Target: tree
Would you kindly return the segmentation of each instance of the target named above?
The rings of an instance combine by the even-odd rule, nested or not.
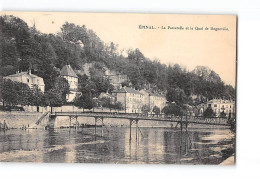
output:
[[[32,90],[31,88],[32,94],[32,99],[31,101],[32,105],[37,106],[37,112],[39,112],[39,106],[44,106],[43,101],[42,103],[43,98],[43,94],[42,92],[37,85],[33,85]]]
[[[51,107],[51,114],[53,110],[53,107],[58,107],[62,106],[63,102],[62,96],[59,90],[55,88],[53,88],[44,93],[44,103],[49,106]]]
[[[81,75],[83,76],[79,76],[79,81],[78,90],[83,93],[86,94],[88,94],[90,97],[97,96],[97,89],[96,84],[87,77],[87,75]]]
[[[18,64],[18,53],[15,45],[15,41],[11,39],[10,40],[6,38],[4,38],[0,33],[1,38],[0,45],[0,75],[6,76],[7,75],[13,74],[17,68]]]
[[[1,86],[1,90],[3,102],[3,105],[5,105],[9,107],[10,107],[14,106],[18,104],[18,99],[19,99],[17,90],[16,86],[14,82],[10,80],[3,80],[3,84]]]
[[[113,107],[114,107],[113,104],[112,100],[110,98],[104,97],[99,100],[102,106],[103,107],[111,109],[110,110],[110,113]]]
[[[49,105],[51,108],[51,113],[54,106],[55,107],[59,107],[66,103],[66,95],[70,93],[69,85],[66,79],[61,77],[59,77],[55,79],[55,82],[53,87],[44,93],[43,100],[42,104],[43,103],[45,105]]]
[[[186,109],[185,106],[183,106],[175,104],[170,104],[166,106],[162,109],[162,113],[164,113],[166,115],[172,115],[172,114],[177,116],[181,116],[185,113]]]
[[[59,91],[60,96],[61,94],[62,103],[66,103],[66,97],[69,93],[70,95],[70,87],[68,82],[65,78],[61,77],[57,77],[59,78],[56,78],[55,83],[53,88],[57,90],[58,91]]]
[[[149,106],[146,104],[142,106],[141,111],[145,114],[147,115],[150,110]]]
[[[114,109],[121,110],[125,109],[124,108],[122,103],[118,101],[116,103],[115,101],[114,108]]]
[[[154,106],[153,109],[153,113],[157,114],[156,115],[160,114],[160,108],[156,106]]]
[[[206,117],[214,117],[215,115],[215,114],[211,107],[209,107],[204,111],[203,116]]]
[[[18,97],[18,104],[23,105],[21,106],[28,105],[32,105],[32,101],[33,95],[32,91],[28,85],[23,83],[15,82],[13,83],[15,83]]]
[[[1,92],[3,100],[4,105],[6,105],[10,107],[12,107],[19,104],[22,105],[30,105],[31,103],[32,96],[32,92],[28,85],[23,83],[12,81],[8,79],[9,80],[3,80],[2,83],[1,88]]]
[[[90,98],[90,96],[86,94],[81,94],[83,95],[78,95],[75,100],[74,102],[75,106],[76,106],[83,109],[83,113],[84,111],[84,109],[92,109],[94,106],[94,102],[92,98]]]
[[[178,105],[182,105],[186,103],[187,99],[187,97],[183,89],[177,88],[169,88],[167,91],[166,97],[169,102],[174,102]]]

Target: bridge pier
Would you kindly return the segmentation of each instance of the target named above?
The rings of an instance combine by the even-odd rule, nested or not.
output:
[[[72,119],[75,119],[75,129],[77,129],[78,128],[78,121],[77,121],[77,118],[78,116],[69,116],[69,120],[71,121],[69,122],[69,128],[71,128],[72,127]],[[73,127],[74,127],[74,126]]]
[[[132,138],[131,134],[132,136],[132,124],[135,123],[136,125],[136,141],[138,138],[138,128],[139,130],[138,125],[138,119],[130,119],[130,124],[129,128],[130,132],[129,140],[131,141]]]
[[[104,128],[103,117],[95,117],[95,128],[94,132],[96,136],[97,130],[97,125],[99,119],[101,122],[101,134],[102,138],[104,134],[103,126]]]
[[[45,127],[51,128],[49,129],[54,129],[55,127],[56,116],[51,116],[50,114],[49,119],[49,123],[48,121],[49,124]]]
[[[96,137],[96,128],[97,118],[95,118],[95,125],[94,134]]]
[[[132,120],[130,120],[130,135],[129,139],[131,142],[131,130],[132,124]]]
[[[103,132],[104,134],[103,129],[103,117],[101,120],[102,123],[101,128],[101,135],[103,138]]]
[[[136,120],[136,141],[138,138],[138,120]]]

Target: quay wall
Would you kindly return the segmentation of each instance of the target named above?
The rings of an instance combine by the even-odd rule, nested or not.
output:
[[[5,121],[8,127],[11,128],[22,128],[24,125],[28,127],[28,125],[31,127],[35,126],[36,121],[37,121],[42,114],[43,113],[31,112],[18,112],[14,111],[10,112],[4,112],[0,111],[0,123],[2,123],[3,125],[4,121]]]

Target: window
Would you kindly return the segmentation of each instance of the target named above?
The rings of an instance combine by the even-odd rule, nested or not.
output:
[[[217,104],[214,104],[214,107],[217,107]]]
[[[211,107],[211,104],[208,104],[208,107]]]
[[[29,83],[29,78],[27,78],[27,82]]]

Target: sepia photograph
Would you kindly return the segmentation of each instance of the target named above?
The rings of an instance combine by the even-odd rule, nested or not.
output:
[[[222,15],[126,13],[101,13],[1,11],[0,16],[0,162],[72,163],[133,164],[217,165],[236,165],[236,113],[237,33],[237,15]]]

